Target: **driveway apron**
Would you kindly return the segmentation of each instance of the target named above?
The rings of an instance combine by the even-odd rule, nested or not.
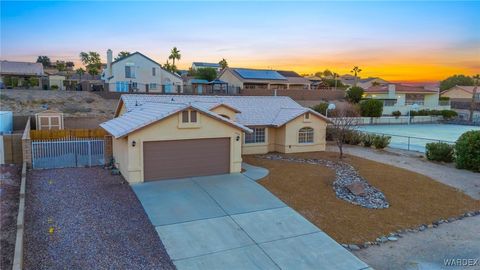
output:
[[[132,185],[133,188],[171,257],[178,269],[334,269],[367,269],[368,266],[337,243],[326,234],[245,174],[232,174],[169,180],[164,180]]]

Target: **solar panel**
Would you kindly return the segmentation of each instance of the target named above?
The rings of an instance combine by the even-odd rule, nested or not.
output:
[[[285,80],[287,79],[276,71],[272,70],[261,70],[245,69],[237,68],[235,69],[234,69],[242,78],[247,79],[253,79],[274,80]]]

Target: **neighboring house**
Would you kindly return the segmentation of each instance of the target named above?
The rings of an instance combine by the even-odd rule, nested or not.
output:
[[[450,98],[451,102],[451,107],[459,114],[459,118],[466,120],[471,120],[475,122],[480,122],[480,86],[478,86],[474,97],[474,90],[475,86],[455,86],[451,88],[442,92],[440,96]],[[474,98],[474,102],[472,105],[472,98]]]
[[[441,96],[444,97],[448,97],[452,100],[467,101],[471,101],[473,96],[475,86],[455,86],[451,88],[442,92],[441,91]],[[476,101],[480,101],[480,87],[478,87],[475,95],[475,99]]]
[[[212,68],[216,70],[218,72],[220,72],[222,69],[221,65],[219,63],[215,63],[199,62],[193,62],[191,68],[193,70],[197,70],[203,68]]]
[[[36,88],[40,89],[42,80],[45,74],[41,63],[21,62],[1,60],[0,63],[0,82],[2,82],[6,88],[14,88],[19,86],[22,87],[27,85],[31,88]]]
[[[235,68],[225,68],[217,78],[221,80],[227,82],[229,86],[238,87],[242,89],[309,89],[311,82],[292,71],[281,71],[257,69]]]
[[[376,77],[369,77],[364,79],[358,78],[357,77],[357,81],[356,86],[360,87],[364,89],[367,89],[373,86],[384,85],[388,84],[388,81],[386,81],[380,78]],[[340,80],[344,85],[353,86],[355,85],[355,77],[353,76],[348,76],[344,75]]]
[[[275,151],[285,153],[324,151],[326,145],[325,136],[328,119],[320,114],[308,108],[303,107],[288,97],[280,96],[205,96],[171,95],[122,95],[116,110],[114,119],[101,124],[104,129],[113,136],[113,154],[116,165],[126,180],[130,183],[175,178],[241,172],[242,154],[263,154]]]
[[[112,61],[113,57],[113,52],[110,50],[107,51],[107,66],[102,73],[102,79],[108,86],[109,91],[114,92],[151,92],[174,93],[183,93],[183,83],[182,78],[178,75],[165,70],[161,66],[161,65],[150,58],[138,52],[133,53],[116,61]]]
[[[373,86],[365,90],[364,94],[364,98],[369,99],[377,99],[383,101],[384,105],[383,110],[383,115],[391,115],[393,111],[399,111],[404,115],[408,113],[408,111],[412,109],[412,105],[417,104],[419,110],[425,109],[428,110],[439,110],[450,109],[450,105],[448,101],[439,101],[439,93],[438,89],[433,90],[420,87],[416,87],[397,84],[387,84],[389,85]]]
[[[49,75],[48,78],[48,88],[50,89],[65,90],[64,83],[66,77],[62,75]]]
[[[184,86],[184,92],[192,94],[203,94],[207,91],[209,82],[208,80],[192,78],[190,78],[186,80],[186,82]]]

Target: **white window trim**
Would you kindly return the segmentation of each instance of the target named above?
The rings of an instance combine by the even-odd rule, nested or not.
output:
[[[311,127],[303,127],[299,129],[297,133],[297,141],[298,143],[303,145],[308,144],[314,144],[315,140],[315,130]],[[310,142],[311,141],[300,142],[300,134],[302,129],[310,129],[312,133],[312,137],[311,135],[312,141]],[[305,133],[305,138],[307,138],[307,132],[302,132]]]
[[[245,133],[244,139],[243,141],[245,145],[263,145],[268,144],[268,128],[264,127],[251,127],[252,130],[259,129],[264,129],[264,141],[262,142],[246,142],[246,137],[247,137]]]

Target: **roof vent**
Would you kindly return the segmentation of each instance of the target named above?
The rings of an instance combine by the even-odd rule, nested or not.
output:
[[[138,102],[139,101],[135,100],[135,106],[138,106]]]
[[[174,102],[175,101],[173,97],[172,97],[171,101]]]

